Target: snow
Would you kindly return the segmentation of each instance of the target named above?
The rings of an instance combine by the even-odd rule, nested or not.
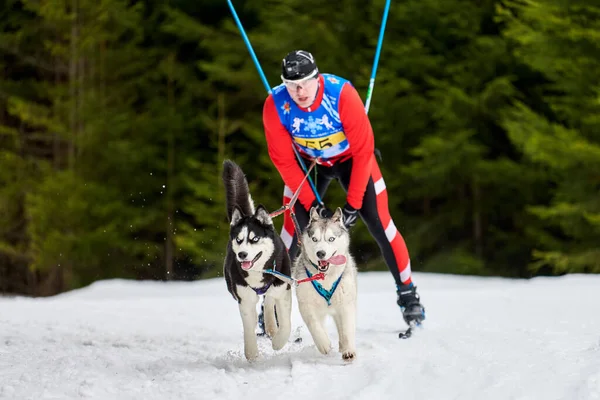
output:
[[[267,338],[259,338],[260,358],[252,364],[243,357],[242,326],[236,303],[228,294],[223,279],[188,282],[144,282],[119,280],[99,281],[86,288],[43,299],[0,297],[0,399],[145,399],[303,399],[503,399],[600,399],[600,275],[575,275],[518,280],[415,273],[414,278],[427,311],[427,322],[407,340],[397,339],[398,330],[405,327],[396,304],[391,274],[384,272],[359,273],[357,359],[352,363],[344,363],[337,351],[337,335],[332,320],[328,324],[334,350],[325,357],[316,350],[294,302],[292,338],[282,351],[274,352]],[[300,335],[303,343],[293,342]]]

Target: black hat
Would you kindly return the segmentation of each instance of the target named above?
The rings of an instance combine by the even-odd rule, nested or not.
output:
[[[289,80],[300,80],[310,78],[316,76],[318,73],[318,69],[312,54],[303,50],[296,50],[287,54],[282,63],[282,79]]]

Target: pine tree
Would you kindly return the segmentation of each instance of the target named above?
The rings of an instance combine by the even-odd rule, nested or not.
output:
[[[36,54],[37,65],[52,65],[51,75],[46,74],[38,88],[38,97],[13,98],[12,114],[44,141],[46,148],[54,149],[51,160],[36,159],[36,166],[42,173],[39,185],[28,195],[24,207],[28,222],[29,253],[32,268],[46,274],[46,282],[41,282],[37,294],[48,294],[85,284],[102,277],[157,275],[152,269],[157,261],[163,261],[164,248],[157,246],[156,227],[164,211],[153,202],[160,198],[165,180],[153,172],[151,160],[158,154],[161,160],[161,149],[140,132],[149,132],[147,117],[152,99],[146,100],[141,91],[152,78],[158,57],[154,51],[144,49],[143,10],[139,5],[131,6],[120,0],[97,2],[82,1],[25,2],[28,10],[36,19],[34,38],[46,38],[25,50]],[[14,39],[24,41],[28,36],[14,35]],[[165,224],[159,234],[164,241]],[[28,54],[22,54],[21,59],[27,60]]]
[[[20,117],[24,104],[33,99],[40,100],[42,89],[39,81],[54,74],[55,68],[35,52],[39,29],[35,17],[28,12],[19,1],[6,1],[0,8],[0,258],[0,292],[11,292],[36,294],[37,276],[28,268],[31,261],[28,232],[29,224],[26,216],[25,201],[26,197],[43,177],[36,163],[36,159],[53,160],[57,151],[57,137],[48,139],[39,133],[38,128],[28,124]],[[47,114],[41,107],[36,107],[34,112],[38,120],[44,120]]]
[[[549,183],[554,187],[550,201],[530,208],[531,213],[545,223],[546,229],[538,235],[539,241],[534,253],[536,261],[531,265],[534,270],[550,266],[556,272],[600,272],[600,198],[597,193],[600,186],[600,105],[598,101],[600,93],[600,35],[600,7],[593,1],[538,0],[508,2],[501,15],[509,27],[506,34],[513,44],[519,61],[545,78],[537,91],[544,103],[532,104],[526,100],[518,102],[506,115],[505,124],[512,140],[533,164],[549,170]]]
[[[395,3],[383,53],[372,114],[383,155],[384,174],[398,225],[407,240],[415,265],[423,264],[424,270],[481,274],[526,275],[525,265],[529,258],[529,249],[533,242],[528,236],[524,209],[535,197],[539,174],[521,166],[519,157],[500,124],[500,116],[508,101],[517,95],[513,85],[514,64],[508,47],[499,33],[501,27],[493,22],[494,2],[431,1]]]
[[[223,159],[232,158],[246,171],[252,194],[260,187],[260,193],[255,196],[257,201],[272,209],[279,207],[282,189],[270,190],[273,186],[269,181],[273,175],[274,169],[269,162],[262,130],[261,111],[266,92],[230,15],[226,15],[220,27],[203,23],[178,9],[172,8],[168,11],[169,18],[164,30],[197,54],[205,54],[204,58],[198,62],[195,73],[203,78],[196,88],[198,104],[202,105],[198,111],[198,128],[203,134],[189,143],[187,147],[195,149],[182,156],[185,161],[185,171],[182,175],[182,211],[186,218],[182,220],[176,244],[190,258],[190,262],[199,266],[205,277],[220,274],[228,233],[228,225],[224,203],[224,191],[221,175]]]

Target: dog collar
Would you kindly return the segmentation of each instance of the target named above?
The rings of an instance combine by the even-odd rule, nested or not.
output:
[[[264,286],[260,288],[252,288],[257,294],[258,295],[264,295],[271,285],[271,283],[269,283]]]
[[[258,289],[250,286],[257,294],[258,295],[264,295],[266,292],[270,287],[273,282],[271,282]],[[272,270],[274,271],[276,267],[276,261],[274,261],[273,264]]]
[[[312,279],[311,282],[316,291],[327,301],[328,306],[332,304],[330,301],[343,275],[343,271],[342,273],[332,286],[331,290],[327,290],[319,283]],[[305,270],[309,279],[312,275],[306,266]],[[316,268],[317,266],[311,262]]]

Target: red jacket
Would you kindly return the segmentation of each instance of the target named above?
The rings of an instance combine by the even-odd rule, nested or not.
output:
[[[350,147],[348,151],[342,154],[333,160],[328,160],[334,162],[342,160],[353,159],[350,183],[347,195],[347,202],[356,209],[361,209],[364,195],[371,172],[371,166],[374,161],[374,138],[373,131],[362,101],[357,91],[352,85],[345,83],[341,91],[338,108],[344,131]],[[263,109],[263,121],[268,150],[271,159],[281,176],[286,186],[295,192],[305,175],[298,163],[292,147],[292,140],[290,132],[281,124],[272,95],[269,95],[265,101]],[[304,183],[299,196],[300,203],[308,210],[316,198],[309,183]],[[319,76],[320,84],[315,101],[312,105],[313,109],[319,107],[323,96],[324,86],[323,77]]]

